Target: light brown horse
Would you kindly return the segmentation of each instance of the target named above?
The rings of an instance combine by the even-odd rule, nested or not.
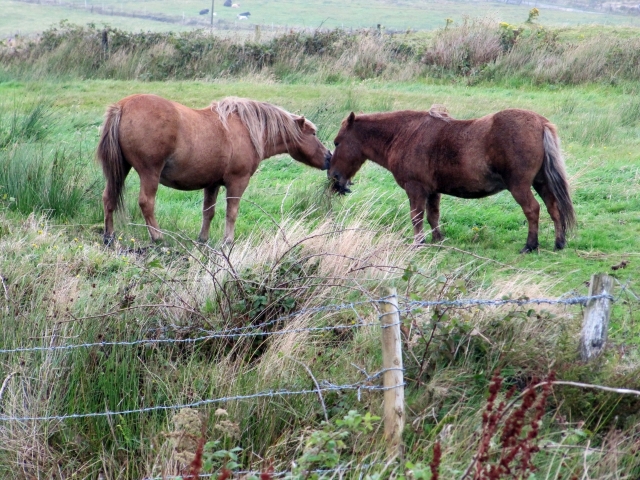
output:
[[[105,216],[104,241],[108,244],[113,238],[113,212],[122,206],[125,179],[131,168],[135,169],[140,178],[139,204],[152,240],[157,241],[163,238],[154,215],[155,198],[159,184],[181,190],[204,190],[203,219],[198,241],[208,241],[211,221],[214,216],[216,199],[221,186],[226,187],[227,207],[224,243],[232,243],[240,199],[262,160],[278,154],[287,153],[296,160],[319,169],[327,169],[331,153],[317,138],[315,125],[304,118],[267,103],[233,97],[226,98],[203,109],[196,110],[154,95],[140,94],[127,97],[108,107],[97,151],[97,157],[101,164],[107,181],[103,196]]]
[[[478,119],[466,120],[453,120],[442,106],[434,106],[428,111],[404,111],[359,115],[352,113],[343,122],[334,142],[335,148],[328,173],[335,191],[343,194],[349,192],[350,181],[365,161],[369,159],[390,170],[398,184],[405,190],[409,198],[411,219],[414,227],[415,243],[424,243],[423,220],[425,205],[434,243],[443,239],[439,226],[439,206],[441,193],[463,198],[482,198],[508,189],[523,210],[528,222],[528,236],[522,253],[530,252],[538,248],[538,227],[540,207],[531,190],[531,185],[544,201],[555,227],[555,249],[562,249],[566,242],[566,232],[575,225],[576,221],[555,126],[542,116],[532,111],[513,109],[504,110]]]

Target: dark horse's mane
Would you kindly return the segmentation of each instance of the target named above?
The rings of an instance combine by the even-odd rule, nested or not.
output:
[[[449,113],[447,109],[444,105],[440,104],[433,104],[430,108],[428,112],[430,116],[436,118],[441,119],[448,122],[448,121],[453,120]]]

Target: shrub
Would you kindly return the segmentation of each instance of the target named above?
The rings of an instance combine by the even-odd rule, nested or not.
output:
[[[496,60],[503,50],[503,42],[501,34],[495,27],[491,21],[485,20],[467,20],[460,26],[456,28],[446,28],[438,32],[431,47],[426,50],[422,58],[422,62],[428,65],[438,66],[456,74],[468,75],[477,73],[480,69],[488,63]]]

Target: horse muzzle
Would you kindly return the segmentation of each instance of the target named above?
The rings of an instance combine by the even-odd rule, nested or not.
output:
[[[332,153],[331,151],[327,151],[325,154],[324,160],[325,160],[322,170],[329,170],[330,166],[330,162],[332,157]]]
[[[330,176],[332,191],[341,195],[344,195],[352,192],[348,187],[353,183],[346,179],[339,174],[335,173],[332,179]]]

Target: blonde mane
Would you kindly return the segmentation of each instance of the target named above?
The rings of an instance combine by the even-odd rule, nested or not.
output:
[[[452,119],[447,109],[444,105],[440,104],[433,104],[428,111],[429,115],[435,118],[441,119],[448,122]]]
[[[275,145],[279,137],[287,144],[300,142],[302,133],[295,121],[299,117],[281,108],[271,104],[238,97],[227,97],[218,102],[211,103],[211,110],[217,112],[224,127],[228,130],[228,115],[235,113],[248,130],[251,141],[258,155],[263,159],[266,145]],[[316,129],[315,125],[306,120],[309,125]]]

